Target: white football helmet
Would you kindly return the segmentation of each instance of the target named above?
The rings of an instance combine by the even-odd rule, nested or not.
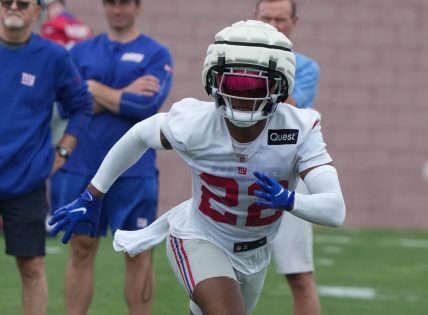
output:
[[[235,23],[231,26],[227,27],[215,35],[215,42],[208,47],[202,73],[202,82],[208,94],[214,97],[218,111],[238,127],[250,127],[259,121],[271,116],[275,111],[278,103],[285,101],[292,92],[294,86],[295,64],[295,57],[291,50],[292,44],[288,38],[269,24],[259,21],[249,20]],[[252,110],[241,110],[234,108],[232,103],[233,99],[254,101]]]

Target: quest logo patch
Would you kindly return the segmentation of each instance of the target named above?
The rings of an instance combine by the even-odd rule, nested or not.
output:
[[[299,131],[298,129],[271,129],[273,130],[268,130],[268,145],[275,145],[292,144],[296,144],[297,142]]]

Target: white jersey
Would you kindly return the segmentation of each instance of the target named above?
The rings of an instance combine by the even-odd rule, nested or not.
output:
[[[253,266],[241,266],[248,264],[248,258],[238,269],[246,273],[260,270],[268,263],[270,256],[269,246],[262,246],[247,253],[242,247],[245,243],[257,241],[261,244],[269,244],[277,233],[284,210],[264,209],[255,203],[254,191],[257,187],[255,183],[254,171],[262,171],[273,177],[291,190],[295,189],[299,173],[311,167],[331,162],[331,158],[325,148],[321,132],[319,113],[313,110],[299,109],[287,104],[278,105],[275,115],[270,117],[264,129],[257,139],[249,143],[243,144],[235,142],[230,135],[224,119],[217,111],[214,102],[204,102],[194,99],[185,99],[173,105],[161,127],[163,133],[177,153],[192,170],[192,188],[193,198],[186,211],[174,214],[175,220],[171,220],[171,234],[177,237],[202,237],[218,244],[231,254],[232,261],[247,258],[258,256]]]

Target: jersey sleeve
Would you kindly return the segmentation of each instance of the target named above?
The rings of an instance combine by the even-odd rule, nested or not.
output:
[[[57,59],[56,88],[57,101],[61,104],[61,108],[65,117],[69,118],[69,122],[66,129],[66,133],[72,134],[78,138],[80,133],[88,126],[90,120],[92,108],[91,102],[91,98],[87,90],[86,82],[81,77],[71,60],[70,54],[64,50],[63,54]]]
[[[321,117],[319,113],[315,111],[313,111],[312,119],[308,121],[312,123],[308,128],[308,130],[303,138],[302,142],[298,145],[297,152],[297,168],[299,173],[309,168],[331,162],[332,160],[326,149],[326,145],[323,139],[320,122],[321,122]]]
[[[151,60],[150,65],[147,69],[145,75],[152,75],[158,78],[160,83],[160,90],[153,96],[142,96],[134,93],[126,92],[122,93],[120,104],[120,115],[129,118],[133,119],[137,118],[142,120],[154,114],[159,110],[166,98],[170,90],[172,82],[172,58],[168,50],[163,46],[156,54],[154,54]]]
[[[174,104],[173,105],[167,115],[161,127],[161,131],[168,140],[173,148],[182,151],[188,150],[194,128],[198,127],[193,125],[198,121],[198,106],[196,99],[186,98]]]

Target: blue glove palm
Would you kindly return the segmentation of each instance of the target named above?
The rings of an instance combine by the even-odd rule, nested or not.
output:
[[[273,209],[282,209],[288,211],[292,210],[294,205],[295,195],[295,191],[291,192],[282,186],[279,182],[265,174],[266,173],[256,171],[254,174],[257,179],[256,183],[262,190],[255,190],[255,195],[259,197],[256,201],[257,204]]]
[[[89,223],[91,227],[90,234],[92,238],[95,234],[98,228],[99,216],[102,198],[97,198],[91,195],[91,193],[86,189],[75,201],[55,211],[53,216],[48,223],[50,225],[55,225],[50,234],[54,236],[58,234],[60,230],[65,229],[64,235],[62,239],[62,243],[67,244],[78,224],[83,223]]]

